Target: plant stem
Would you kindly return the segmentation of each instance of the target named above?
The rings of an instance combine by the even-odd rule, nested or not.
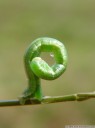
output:
[[[32,105],[43,104],[47,104],[60,102],[73,101],[82,101],[87,100],[91,98],[95,98],[95,92],[90,92],[86,93],[80,93],[68,95],[60,96],[47,96],[43,97],[42,101],[40,102],[36,99],[32,98],[34,99],[27,100],[25,104],[23,105]],[[9,106],[22,106],[20,103],[19,99],[15,99],[13,100],[0,100],[0,107]]]

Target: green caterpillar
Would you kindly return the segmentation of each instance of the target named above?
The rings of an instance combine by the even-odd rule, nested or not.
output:
[[[57,78],[66,70],[67,64],[67,52],[65,48],[64,44],[59,41],[55,39],[46,37],[41,37],[43,38],[39,38],[33,41],[27,49],[25,53],[24,60],[25,67],[28,79],[28,86],[26,90],[25,90],[20,98],[21,105],[22,104],[24,104],[26,100],[30,99],[31,98],[35,98],[41,101],[43,96],[41,88],[40,79],[41,78],[47,80],[53,80]],[[56,63],[52,66],[51,67],[43,60],[40,57],[41,52],[49,52],[54,54],[55,61]]]

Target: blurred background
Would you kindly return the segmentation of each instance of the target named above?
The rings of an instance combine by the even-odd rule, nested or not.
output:
[[[0,0],[0,100],[7,99],[14,99],[20,96],[23,91],[27,86],[27,80],[26,75],[24,69],[23,59],[24,53],[29,44],[36,38],[45,36],[55,38],[65,43],[68,53],[68,66],[66,72],[59,78],[53,81],[41,80],[42,86],[43,94],[53,96],[69,94],[81,92],[87,92],[95,90],[95,33],[95,0],[55,0],[22,0]],[[95,105],[95,100],[92,99],[87,101],[81,102],[67,102],[59,103],[44,105],[40,105],[17,107],[12,107],[0,108],[0,128],[22,128],[20,127],[27,128],[64,128],[65,125],[95,125],[95,113],[94,109]],[[41,55],[48,63],[53,59],[48,55]]]

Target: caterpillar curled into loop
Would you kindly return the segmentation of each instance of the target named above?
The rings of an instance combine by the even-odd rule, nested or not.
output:
[[[42,94],[40,84],[40,78],[48,80],[53,80],[59,77],[65,70],[67,66],[67,52],[65,47],[64,44],[57,40],[52,38],[44,37],[43,38],[39,38],[33,41],[27,49],[25,53],[24,59],[25,65],[25,67],[29,83],[29,84],[28,88],[24,91],[22,98],[25,99],[33,97],[35,97],[39,100],[43,99],[42,98]],[[55,64],[50,67],[40,56],[41,54],[41,52],[49,52],[54,54]]]
[[[34,74],[40,78],[47,79],[47,80],[51,80],[55,79],[61,75],[65,70],[67,65],[67,53],[65,47],[62,43],[55,39],[51,38],[43,37],[45,38],[39,38],[37,39],[33,42],[32,43],[29,47],[26,53],[25,58],[26,66],[28,63],[29,68],[30,68],[29,72],[33,71]],[[41,53],[42,52],[52,52],[54,55],[56,63],[51,67],[43,60],[39,57]]]

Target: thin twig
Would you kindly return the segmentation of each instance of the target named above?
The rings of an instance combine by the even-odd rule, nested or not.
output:
[[[95,92],[90,92],[86,93],[80,93],[68,95],[60,96],[47,96],[43,97],[43,98],[41,102],[36,99],[32,98],[34,99],[30,99],[26,101],[24,105],[32,105],[43,104],[47,104],[60,102],[73,101],[83,101],[87,100],[91,98],[95,98]],[[22,106],[20,103],[19,99],[15,99],[13,100],[0,100],[0,107],[9,106]]]

